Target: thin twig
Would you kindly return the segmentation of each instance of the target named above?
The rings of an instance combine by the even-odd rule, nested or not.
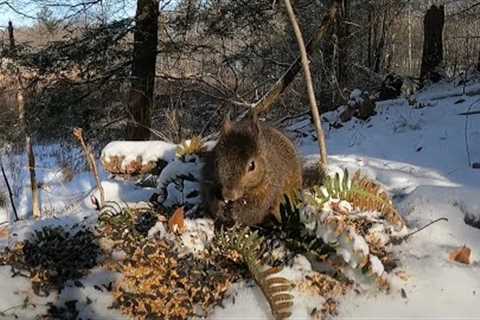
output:
[[[468,108],[466,112],[461,115],[466,115],[465,121],[464,124],[464,138],[466,150],[468,166],[472,166],[470,150],[469,143],[468,134],[469,116],[471,113],[470,111],[474,105],[476,105],[479,101],[480,103],[480,99],[478,99],[472,103]]]
[[[390,244],[391,243],[395,244],[399,244],[419,232],[436,223],[441,221],[445,221],[448,222],[448,218],[443,217],[432,221],[416,230],[406,235],[399,238],[393,238],[386,243],[386,245]]]
[[[6,184],[9,195],[11,205],[14,213],[15,221],[17,221],[19,220],[17,211],[15,205],[13,197],[13,195],[7,176],[2,162],[0,158],[0,166],[5,183]]]
[[[324,169],[326,168],[328,160],[327,159],[327,152],[326,148],[325,137],[321,124],[321,120],[315,96],[312,79],[310,71],[309,64],[310,63],[303,39],[302,33],[296,19],[290,0],[284,0],[288,15],[291,23],[299,46],[303,68],[305,80],[307,87],[308,96],[314,124],[317,134],[318,141],[321,155],[321,163]]]
[[[298,56],[295,60],[271,88],[256,102],[249,107],[255,108],[257,114],[269,112],[273,105],[293,81],[302,67],[302,57]],[[337,8],[336,4],[334,3],[323,19],[318,30],[305,46],[305,49],[308,55],[312,54],[319,43],[330,31],[334,24]],[[245,110],[236,120],[241,120],[248,114],[249,110]]]
[[[86,143],[84,139],[83,132],[83,128],[74,128],[73,133],[74,137],[79,141],[84,151],[87,160],[90,166],[93,175],[94,175],[96,182],[100,195],[100,207],[103,207],[105,200],[105,195],[104,190],[101,183],[100,178],[96,164],[95,158],[91,149]]]

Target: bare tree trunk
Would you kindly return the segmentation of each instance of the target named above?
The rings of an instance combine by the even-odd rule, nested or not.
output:
[[[367,64],[368,68],[372,69],[372,42],[373,24],[373,20],[372,5],[371,7],[369,3],[368,8],[368,35],[367,54]]]
[[[28,126],[25,116],[25,108],[24,87],[21,74],[19,70],[17,70],[18,83],[17,94],[16,99],[19,118],[19,122],[23,127],[25,138],[25,146],[27,154],[28,162],[28,168],[30,176],[31,187],[32,195],[32,212],[34,218],[41,218],[41,210],[40,195],[36,178],[35,163],[35,158],[32,144],[31,137]]]
[[[386,12],[386,8],[382,9],[384,10],[382,14],[382,21],[380,33],[380,38],[376,47],[375,53],[374,68],[374,72],[379,73],[380,73],[381,70],[383,65],[385,47],[386,25],[386,17],[387,13]]]
[[[137,0],[136,25],[134,33],[134,46],[132,70],[131,88],[129,94],[129,103],[128,108],[130,121],[127,126],[127,135],[129,140],[145,140],[150,138],[151,114],[151,109],[153,101],[153,97],[155,80],[155,72],[157,51],[159,4],[158,0]]]
[[[321,165],[322,169],[326,169],[328,163],[326,145],[324,133],[321,124],[321,120],[318,107],[316,101],[313,85],[313,83],[309,67],[309,63],[310,63],[305,46],[302,34],[296,19],[290,0],[284,0],[289,18],[293,28],[299,47],[301,53],[301,57],[307,89],[310,105],[311,110],[315,128],[317,133],[319,146],[321,155]]]
[[[480,72],[480,52],[479,50],[478,56],[476,68],[477,71]]]
[[[409,75],[413,75],[413,67],[412,48],[412,7],[411,3],[409,3],[408,12],[408,71]]]
[[[424,37],[422,61],[420,79],[421,77],[422,84],[425,80],[429,80],[433,82],[437,82],[441,79],[441,75],[438,73],[437,68],[443,61],[443,33],[445,14],[443,5],[438,7],[433,4],[427,11],[424,20]]]
[[[9,21],[8,24],[8,29],[9,41],[9,45],[10,53],[13,54],[15,50],[15,46],[14,31],[13,25],[11,21]]]
[[[338,66],[337,69],[337,80],[340,85],[344,85],[349,76],[349,72],[348,67],[350,65],[349,52],[349,27],[348,23],[349,17],[349,0],[339,0],[339,15],[337,19],[337,34],[338,38],[337,61]]]
[[[21,72],[17,67],[16,71],[17,81],[17,87],[16,102],[19,121],[20,124],[23,128],[25,139],[25,146],[27,154],[30,177],[32,196],[32,213],[34,218],[41,218],[41,207],[39,190],[36,178],[35,165],[35,158],[30,134],[27,121],[25,115],[25,100],[24,91],[25,89],[21,73]],[[11,21],[9,21],[9,28],[10,49],[13,55],[16,49],[15,46],[14,30]]]

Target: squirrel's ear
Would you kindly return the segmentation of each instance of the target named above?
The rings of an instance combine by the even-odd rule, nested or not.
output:
[[[247,117],[251,119],[254,122],[258,122],[258,118],[257,113],[255,108],[250,108],[248,111]]]
[[[249,124],[249,128],[251,132],[255,135],[257,135],[258,134],[260,129],[259,128],[259,124],[258,119],[255,113],[253,113],[250,118],[248,124]]]
[[[226,133],[230,131],[231,131],[233,125],[230,119],[228,118],[226,118],[223,123],[223,131]]]
[[[225,116],[223,123],[223,132],[227,133],[228,132],[232,130],[233,124],[231,120],[231,116],[230,111],[228,111]]]

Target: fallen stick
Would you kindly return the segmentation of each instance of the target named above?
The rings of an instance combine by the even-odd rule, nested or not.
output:
[[[100,209],[102,208],[105,202],[105,196],[103,188],[100,179],[96,164],[95,158],[91,150],[90,146],[86,144],[83,134],[83,128],[74,128],[73,133],[74,137],[79,141],[83,149],[88,163],[96,181],[97,187],[99,191],[100,195]]]

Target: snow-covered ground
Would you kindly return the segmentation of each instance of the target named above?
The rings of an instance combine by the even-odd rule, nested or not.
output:
[[[472,169],[471,163],[480,163],[480,115],[467,118],[456,114],[470,110],[480,110],[480,96],[475,85],[468,88],[466,95],[449,84],[442,84],[417,94],[416,100],[427,107],[414,110],[404,98],[377,104],[377,115],[366,122],[352,120],[340,128],[328,130],[327,137],[331,165],[353,169],[357,169],[380,182],[389,191],[411,230],[444,216],[449,220],[436,223],[395,248],[399,267],[395,270],[390,295],[375,290],[349,294],[340,300],[338,319],[480,319],[480,308],[476,305],[480,300],[480,230],[469,225],[465,221],[476,221],[480,226],[480,169]],[[94,289],[95,285],[106,284],[117,276],[97,269],[81,281],[86,288],[77,288],[73,284],[58,297],[39,298],[32,294],[29,282],[22,278],[11,278],[9,267],[0,267],[0,281],[2,288],[0,295],[0,312],[12,307],[17,307],[5,313],[16,312],[21,319],[33,319],[46,301],[77,299],[84,302],[89,297],[93,302],[80,309],[82,318],[103,319],[123,319],[118,312],[107,308],[113,299],[108,291]],[[51,185],[51,202],[61,204],[68,195],[82,193],[84,197],[65,217],[47,218],[40,223],[21,222],[14,228],[18,239],[42,225],[53,223],[74,223],[95,215],[87,195],[95,186],[88,173],[82,173],[69,182]],[[211,319],[268,319],[270,315],[258,289],[240,283],[236,288],[235,299],[227,299],[223,307],[215,310]],[[134,202],[147,200],[155,190],[139,188],[126,183],[106,180],[106,175],[101,173],[108,200]],[[321,304],[320,297],[309,297],[295,292],[296,299],[293,319],[306,319],[316,304]],[[472,249],[473,264],[467,265],[449,261],[448,253],[464,245]],[[318,160],[318,146],[310,136],[300,142],[299,148],[307,160]],[[292,268],[284,271],[287,278],[310,272],[308,263],[300,258]],[[21,308],[26,296],[38,307]],[[0,245],[7,245],[6,238],[0,236]],[[29,201],[23,201],[21,211],[25,211]],[[336,115],[331,113],[325,116],[332,121]]]

